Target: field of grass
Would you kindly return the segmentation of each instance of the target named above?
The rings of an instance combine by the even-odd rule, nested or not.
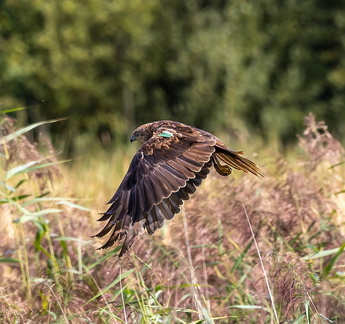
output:
[[[258,163],[266,177],[262,179],[238,172],[226,178],[212,172],[195,194],[184,206],[183,211],[154,235],[143,234],[137,241],[130,253],[121,259],[116,256],[119,246],[103,251],[96,251],[102,241],[90,238],[104,225],[96,222],[126,171],[135,148],[131,146],[130,151],[101,152],[91,158],[62,163],[49,142],[42,140],[40,145],[33,145],[23,136],[33,125],[18,130],[11,119],[0,116],[0,234],[0,323],[261,323],[345,323],[345,263],[343,250],[345,246],[345,161],[344,148],[328,131],[324,124],[316,122],[312,116],[306,117],[306,130],[299,138],[299,145],[284,156],[267,147],[252,155],[256,148],[245,143],[233,149],[245,149],[248,157]]]

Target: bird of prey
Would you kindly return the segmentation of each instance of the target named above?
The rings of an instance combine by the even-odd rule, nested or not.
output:
[[[212,165],[221,176],[228,176],[231,172],[232,168],[263,177],[262,173],[255,163],[241,156],[244,152],[231,150],[222,141],[212,134],[200,129],[174,121],[163,120],[145,124],[135,129],[130,139],[131,143],[136,140],[142,143],[130,164],[128,171],[116,192],[107,204],[112,204],[98,221],[107,221],[105,227],[94,237],[102,237],[112,231],[107,242],[99,249],[104,249],[113,245],[118,240],[123,241],[120,257],[131,247],[136,237],[146,229],[150,235],[163,226],[165,220],[170,220],[180,212],[183,201],[188,200],[190,196],[207,176]]]

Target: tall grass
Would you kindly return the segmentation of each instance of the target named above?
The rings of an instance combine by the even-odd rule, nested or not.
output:
[[[312,115],[306,118],[306,129],[299,139],[299,145],[288,159],[266,148],[260,152],[261,166],[266,176],[264,180],[236,173],[229,179],[212,173],[178,216],[153,236],[145,234],[141,236],[130,253],[121,259],[117,258],[119,246],[103,251],[95,251],[102,243],[89,237],[100,228],[96,220],[119,183],[129,163],[132,152],[119,151],[99,154],[85,161],[82,157],[66,164],[59,160],[49,142],[43,140],[41,145],[34,145],[24,137],[24,133],[40,124],[31,125],[22,129],[16,129],[14,121],[4,116],[1,121],[0,174],[0,228],[2,236],[0,243],[0,322],[11,323],[275,323],[341,323],[345,321],[344,237],[345,185],[344,148],[331,135],[323,123],[317,123]],[[252,230],[246,219],[246,210]]]

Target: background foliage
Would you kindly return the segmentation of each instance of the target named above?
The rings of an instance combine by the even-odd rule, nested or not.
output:
[[[0,322],[71,323],[213,323],[320,323],[345,321],[344,229],[344,147],[331,134],[341,138],[345,135],[345,114],[343,106],[345,93],[345,2],[340,0],[288,0],[284,1],[268,0],[187,0],[82,0],[0,0],[0,233]],[[122,147],[132,129],[139,124],[158,119],[175,119],[220,134],[235,149],[244,149],[266,174],[263,180],[236,172],[226,180],[212,173],[191,200],[187,202],[182,213],[153,236],[143,235],[128,255],[120,260],[114,257],[120,247],[96,252],[101,242],[89,237],[99,229],[96,221],[127,169],[136,146]],[[43,126],[53,138],[55,146],[42,139],[35,145],[25,135]],[[67,168],[57,156],[61,148],[66,155],[89,154],[89,158],[75,159]],[[284,155],[276,150],[280,144],[291,144],[296,138],[299,133],[299,147]],[[303,119],[310,111],[316,114],[318,120],[325,120],[331,131],[309,114],[303,127]],[[95,151],[99,143],[117,148]],[[247,211],[255,236],[250,233],[246,220]],[[267,290],[270,285],[275,303],[268,299]],[[4,112],[10,112],[18,121],[5,117]],[[254,236],[259,244],[258,251],[254,246]],[[259,261],[259,250],[263,258],[263,267]],[[257,145],[262,138],[268,145]],[[265,283],[265,269],[269,285]]]
[[[70,0],[48,1],[39,0],[21,1],[0,1],[0,104],[2,109],[24,105],[29,108],[16,115],[23,123],[68,116],[66,123],[52,126],[53,136],[68,144],[65,151],[71,153],[77,148],[83,148],[97,138],[104,144],[111,142],[121,143],[136,125],[158,119],[174,119],[213,131],[224,132],[243,131],[245,125],[252,133],[262,135],[266,140],[290,142],[302,128],[303,117],[311,110],[319,118],[325,120],[335,134],[344,136],[345,64],[344,48],[345,40],[345,2],[338,0],[277,1],[273,0],[248,1],[238,0],[227,1],[137,0],[94,0],[74,1]]]
[[[134,244],[130,252],[120,259],[116,255],[122,246],[116,245],[108,250],[96,251],[102,240],[89,238],[104,226],[96,222],[110,194],[121,180],[130,160],[129,151],[102,152],[87,159],[78,159],[68,168],[56,156],[54,149],[47,140],[33,145],[24,135],[43,124],[59,122],[55,120],[36,123],[17,129],[14,120],[0,114],[0,234],[0,323],[102,323],[165,324],[182,323],[188,324],[285,323],[345,323],[345,290],[344,259],[345,239],[344,206],[345,180],[344,147],[327,131],[327,126],[310,115],[305,118],[306,129],[299,138],[299,150],[287,159],[269,145],[255,159],[267,176],[261,179],[237,171],[229,177],[221,177],[213,169],[191,200],[185,204],[182,212],[153,235],[143,234]],[[250,142],[246,148],[250,152],[254,151]]]

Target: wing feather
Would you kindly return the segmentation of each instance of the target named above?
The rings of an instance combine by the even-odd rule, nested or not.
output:
[[[180,172],[182,174],[187,178],[186,181],[188,178],[192,178],[196,175],[184,165],[174,160],[170,160],[172,161],[168,161],[168,164],[176,170]]]
[[[157,170],[155,170],[155,171],[152,175],[150,181],[152,181],[153,189],[156,194],[157,201],[150,202],[149,206],[150,205],[159,203],[162,199],[170,195],[171,194],[171,190],[169,190],[165,184],[165,179],[163,175]]]
[[[167,204],[165,200],[162,201],[162,202],[157,205],[165,219],[169,220],[173,218],[174,214],[173,213]]]
[[[144,182],[141,191],[143,192],[145,199],[144,197],[145,202],[149,201],[153,201],[151,202],[158,201],[159,197],[155,198],[158,193],[156,189],[158,189],[159,188],[154,189],[150,180]],[[143,212],[147,212],[150,210],[151,206],[147,204],[144,204],[143,207]]]
[[[150,212],[147,215],[146,220],[147,220],[146,224],[146,228],[149,234],[152,235],[155,231],[157,228],[161,228],[163,226],[165,219],[159,208],[158,209],[157,205],[154,205]]]
[[[170,174],[175,180],[176,181],[180,182],[178,183],[179,187],[182,187],[185,183],[186,180],[188,180],[188,178],[187,176],[170,165],[170,161],[161,166],[165,169],[163,171],[166,175],[167,173]]]
[[[108,221],[104,228],[95,236],[101,237],[113,230],[108,240],[101,248],[109,247],[118,240],[124,239],[124,246],[120,254],[121,256],[133,243],[136,235],[146,228],[150,235],[163,225],[165,219],[171,219],[180,211],[180,207],[196,189],[204,177],[206,163],[208,170],[210,166],[209,162],[214,149],[216,138],[212,136],[203,137],[197,129],[186,132],[181,129],[179,135],[168,138],[154,136],[143,144],[133,158],[128,171],[115,194],[109,201],[111,205],[104,215],[98,220],[103,221]]]
[[[157,229],[161,228],[164,224],[164,220],[170,220],[176,214],[180,212],[180,206],[183,204],[184,200],[188,200],[191,194],[192,194],[196,191],[196,187],[200,185],[203,179],[205,179],[212,165],[212,161],[210,159],[198,173],[196,173],[194,178],[188,180],[185,187],[179,189],[179,191],[172,193],[170,197],[166,198],[159,204],[154,206],[145,218],[147,219],[146,226],[149,234],[153,234]],[[152,212],[158,210],[157,214],[159,214],[161,218],[161,222],[151,222],[152,216]]]
[[[186,166],[189,170],[193,172],[197,172],[200,171],[200,170],[203,165],[203,163],[201,162],[199,162],[190,158],[185,154],[178,157],[178,160]]]
[[[119,240],[123,240],[123,246],[119,256],[124,254],[131,246],[139,234],[146,229],[149,234],[153,234],[156,230],[164,225],[165,220],[170,220],[179,212],[184,201],[188,199],[207,176],[212,165],[215,165],[217,172],[223,175],[231,174],[231,167],[260,176],[263,176],[258,167],[251,161],[240,156],[243,152],[235,152],[231,150],[212,134],[180,123],[168,121],[162,121],[144,125],[151,134],[145,140],[131,161],[128,171],[115,194],[109,201],[111,205],[99,220],[108,222],[104,228],[94,236],[101,237],[111,232],[110,236],[106,242],[101,248],[107,248]],[[168,136],[158,136],[163,134]]]

